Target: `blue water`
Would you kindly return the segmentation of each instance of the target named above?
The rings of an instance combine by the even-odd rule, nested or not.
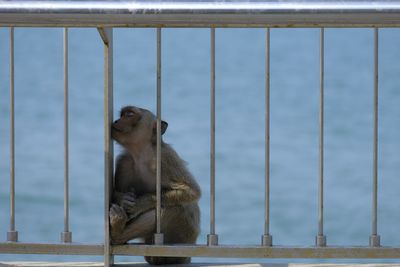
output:
[[[263,231],[264,207],[264,43],[265,33],[263,29],[217,29],[216,46],[217,133],[216,138],[216,214],[216,231],[222,244],[258,245]],[[271,231],[275,245],[313,245],[317,229],[319,55],[319,29],[272,29],[271,34]],[[371,227],[372,175],[373,31],[369,29],[326,29],[325,105],[325,232],[329,245],[367,245]],[[63,95],[62,29],[19,29],[15,30],[16,140],[16,226],[22,242],[58,242],[63,228]],[[75,242],[103,242],[103,46],[96,29],[70,29],[70,226]],[[210,86],[209,29],[165,29],[163,33],[162,81],[163,85],[163,118],[170,124],[165,138],[188,163],[203,190],[201,202],[202,230],[198,243],[205,243],[209,228],[209,113]],[[399,246],[400,198],[400,104],[400,30],[383,28],[380,32],[379,183],[379,231],[383,245]],[[114,116],[123,105],[136,105],[155,111],[155,29],[115,29]],[[0,240],[5,241],[9,223],[9,124],[8,29],[0,28]],[[0,255],[0,260],[47,260],[72,259],[65,256]],[[79,260],[101,259],[101,257],[75,257]],[[139,258],[126,257],[120,260],[143,260]],[[121,150],[115,146],[116,155]]]

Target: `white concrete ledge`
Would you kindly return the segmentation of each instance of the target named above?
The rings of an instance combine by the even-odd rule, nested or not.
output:
[[[219,264],[211,263],[191,263],[193,264],[175,265],[167,265],[170,267],[178,266],[181,267],[399,267],[400,264],[383,264],[379,263],[369,264],[312,264],[298,263],[278,264],[257,264],[253,263],[249,264],[243,263],[217,263]],[[66,267],[104,267],[103,263],[97,262],[0,262],[0,267]],[[130,267],[149,267],[148,263],[118,263],[113,266]]]

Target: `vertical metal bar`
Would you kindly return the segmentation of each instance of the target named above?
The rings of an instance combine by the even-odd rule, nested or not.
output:
[[[378,177],[378,96],[379,60],[379,35],[378,28],[374,28],[374,101],[373,99],[374,107],[374,114],[373,147],[373,185],[372,208],[372,232],[370,238],[370,246],[375,247],[380,247],[380,237],[377,233],[377,211]]]
[[[156,76],[157,84],[157,136],[156,159],[156,201],[157,199],[156,208],[156,232],[154,236],[154,244],[159,245],[163,244],[163,235],[161,232],[161,99],[161,39],[161,28],[157,28],[157,35],[156,39],[157,45],[157,72]]]
[[[318,204],[318,234],[316,238],[316,246],[326,246],[326,237],[323,231],[323,214],[324,200],[323,196],[324,184],[324,28],[321,28],[320,31],[320,96],[319,119],[319,127],[320,131],[319,138],[319,181]]]
[[[63,52],[64,60],[64,230],[61,234],[61,242],[68,243],[72,242],[72,234],[69,230],[69,126],[68,121],[69,119],[68,114],[69,110],[68,95],[68,28],[64,28],[63,34],[64,48]]]
[[[272,246],[272,237],[269,232],[270,224],[270,28],[266,28],[266,50],[265,73],[265,127],[265,204],[265,213],[264,234],[262,237],[262,246]]]
[[[207,240],[208,245],[218,245],[218,235],[215,234],[215,27],[210,29],[211,34],[210,38],[211,54],[211,66],[210,64],[211,72],[211,78],[210,76],[211,84],[211,93],[210,104],[211,108],[210,113],[210,233]]]
[[[105,192],[104,198],[105,200],[104,206],[105,224],[104,257],[104,266],[111,266],[114,260],[112,254],[110,242],[110,231],[109,212],[113,181],[113,145],[111,137],[111,127],[113,119],[113,32],[112,28],[100,29],[99,31],[102,36],[105,45],[104,46],[104,149],[105,153],[104,157],[105,163],[104,162],[105,171],[104,169]]]
[[[15,86],[14,79],[14,27],[10,27],[10,229],[7,234],[7,241],[18,242],[18,233],[15,229],[15,113],[14,102],[15,104],[14,91]]]
[[[68,232],[69,228],[68,222],[69,216],[69,212],[68,208],[69,202],[68,185],[69,179],[69,156],[68,131],[69,133],[68,126],[68,68],[68,28],[64,28],[64,232]]]
[[[210,113],[211,117],[210,118],[210,131],[211,129],[210,138],[210,176],[211,180],[210,187],[211,196],[210,205],[210,233],[215,235],[215,30],[213,27],[211,30],[211,90],[211,101],[210,105],[211,107]]]

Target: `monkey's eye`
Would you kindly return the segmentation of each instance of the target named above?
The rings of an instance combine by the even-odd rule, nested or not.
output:
[[[124,113],[124,116],[129,117],[133,117],[135,114],[136,113],[132,111],[128,111]]]

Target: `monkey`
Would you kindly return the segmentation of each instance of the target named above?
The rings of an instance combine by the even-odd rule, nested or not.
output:
[[[114,188],[112,194],[112,201],[109,214],[110,220],[110,235],[112,244],[124,244],[133,239],[141,239],[147,244],[153,244],[153,238],[156,227],[156,155],[157,123],[156,116],[148,110],[132,106],[127,106],[122,108],[119,119],[113,122],[111,129],[111,137],[124,148],[123,152],[117,157],[114,178]],[[161,140],[161,232],[164,236],[164,244],[195,244],[200,230],[200,210],[197,202],[201,196],[200,188],[184,162],[170,145]],[[145,260],[151,265],[191,263],[191,257],[158,257],[146,256]],[[167,122],[161,120],[161,134],[164,134],[168,126]]]

